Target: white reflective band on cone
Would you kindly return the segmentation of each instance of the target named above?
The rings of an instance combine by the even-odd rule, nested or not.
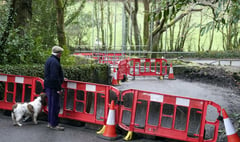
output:
[[[117,80],[117,72],[114,72],[113,76],[115,80],[116,78]]]
[[[115,125],[115,110],[109,110],[108,118],[107,121],[107,125]]]
[[[168,73],[173,73],[173,69],[174,68],[170,67],[170,72]]]
[[[224,123],[226,131],[226,135],[232,135],[236,133],[236,132],[229,118],[225,118],[227,119],[224,119]]]

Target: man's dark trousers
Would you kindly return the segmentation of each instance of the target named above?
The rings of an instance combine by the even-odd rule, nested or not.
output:
[[[58,125],[59,121],[58,115],[60,110],[60,99],[59,94],[58,94],[56,89],[46,88],[46,92],[48,99],[48,121],[50,125],[54,127]]]

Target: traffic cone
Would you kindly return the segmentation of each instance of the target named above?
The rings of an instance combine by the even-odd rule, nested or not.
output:
[[[225,110],[226,109],[222,109],[222,112],[224,124],[225,128],[228,141],[229,142],[240,142],[240,139],[238,135],[236,130],[234,128]]]
[[[173,70],[172,63],[170,65],[169,76],[168,74],[168,79],[173,80],[174,78]]]
[[[106,126],[105,124],[105,129],[103,134],[101,135],[99,135],[99,137],[107,140],[115,140],[120,137],[116,134],[115,118],[115,111],[114,106],[114,102],[112,99],[109,111]]]
[[[112,85],[119,85],[119,81],[117,79],[117,73],[115,67],[113,71],[112,81]]]

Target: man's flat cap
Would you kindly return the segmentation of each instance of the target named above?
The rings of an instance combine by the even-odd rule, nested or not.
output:
[[[52,48],[52,52],[55,53],[60,53],[64,51],[64,49],[59,46],[53,46]]]

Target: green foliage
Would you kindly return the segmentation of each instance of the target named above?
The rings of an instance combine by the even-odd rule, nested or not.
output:
[[[91,58],[87,59],[85,58],[87,57],[81,56],[76,56],[75,58],[75,62],[74,60],[75,65],[88,64],[93,64],[98,62],[96,60]]]
[[[35,0],[32,2],[33,16],[31,22],[31,26],[32,36],[36,43],[41,44],[42,48],[47,49],[51,48],[52,46],[56,44],[56,37],[57,39],[56,32],[56,10],[54,1],[49,1]]]
[[[43,63],[43,62],[46,57],[46,53],[43,49],[39,44],[35,42],[31,35],[31,33],[27,33],[23,35],[18,34],[18,29],[14,29],[16,30],[11,30],[10,34],[8,38],[7,43],[4,48],[4,52],[0,55],[1,60],[1,64],[19,64],[38,63]]]
[[[66,34],[69,36],[67,37],[70,44],[77,45],[86,45],[90,43],[91,36],[90,38],[90,34],[92,33],[88,31],[91,31],[92,23],[91,14],[89,13],[82,13],[77,17],[79,18],[74,19],[71,24],[69,24],[66,28]]]
[[[32,76],[39,77],[43,78],[44,74],[44,66],[43,64],[39,65],[41,64],[29,65],[31,64],[27,65],[22,65],[18,64],[20,65],[0,65],[0,72],[6,74],[21,75],[28,76]]]
[[[19,29],[13,29],[9,31],[9,36],[7,37],[7,41],[3,49],[3,53],[0,54],[0,60],[1,60],[0,64],[23,64],[40,63],[44,63],[46,58],[49,54],[47,49],[52,47],[55,43],[56,35],[56,29],[55,25],[56,23],[55,8],[53,8],[54,4],[54,1],[46,1],[37,0],[32,2],[32,8],[33,16],[31,22],[31,27],[27,29],[24,29],[24,32],[19,32]],[[0,38],[6,29],[6,25],[9,17],[9,10],[10,10],[9,6],[10,2],[5,2],[7,3],[0,7],[1,18],[0,16]]]
[[[1,14],[0,19],[0,35],[2,35],[4,31],[6,25],[9,12],[9,4],[3,4],[5,5],[0,5],[0,16]]]
[[[85,65],[73,66],[63,66],[64,70],[65,77],[71,80],[77,80],[86,82],[90,82],[104,84],[109,84],[109,71],[110,67],[108,65],[104,64],[83,64]]]
[[[217,58],[221,59],[226,58],[239,58],[240,51],[238,50],[231,50],[227,51],[217,51],[203,52],[199,52],[194,56],[201,58]]]
[[[214,21],[210,21],[212,22],[208,22],[207,24],[204,24],[206,25],[202,27],[200,31],[200,35],[202,36],[207,33],[210,31],[208,30],[213,30],[211,29],[216,28],[214,27],[215,23]]]
[[[97,83],[104,84],[110,84],[110,68],[108,65],[104,64],[84,64],[80,65],[73,65],[75,66],[67,65],[63,65],[64,77],[70,79],[68,80],[73,80],[80,81]],[[0,73],[18,75],[29,76],[33,76],[37,77],[44,78],[44,64],[30,64],[28,65],[0,65]]]
[[[232,1],[232,6],[227,8],[230,8],[228,9],[230,14],[228,15],[232,15],[229,17],[231,17],[231,21],[234,23],[238,23],[240,19],[240,4],[239,6],[240,0],[236,0]]]
[[[167,58],[174,58],[181,57],[181,56],[185,58],[206,58],[219,59],[230,58],[232,59],[237,58],[235,59],[239,58],[240,51],[238,50],[229,50],[227,51],[211,51],[201,52],[197,52],[181,53],[177,53],[161,55],[162,56],[166,57]]]

